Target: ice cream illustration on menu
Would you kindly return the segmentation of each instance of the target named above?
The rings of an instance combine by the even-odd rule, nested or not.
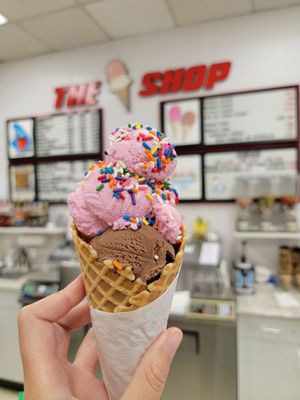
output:
[[[183,136],[184,143],[185,143],[190,135],[192,127],[195,121],[195,116],[194,112],[188,111],[190,112],[185,112],[182,117]]]
[[[127,111],[130,111],[130,87],[132,83],[132,79],[129,75],[129,71],[123,61],[117,60],[113,60],[107,67],[106,74],[109,85],[112,92],[117,95],[121,102],[123,104]]]
[[[194,111],[189,110],[185,111],[179,104],[174,104],[176,105],[172,105],[168,111],[168,116],[169,126],[172,133],[172,136],[176,144],[189,144],[191,140],[191,137],[193,133],[194,126],[196,119],[196,115]]]
[[[175,105],[171,107],[169,111],[169,119],[171,126],[172,133],[174,138],[178,137],[179,131],[181,128],[181,110],[179,106],[177,105]]]

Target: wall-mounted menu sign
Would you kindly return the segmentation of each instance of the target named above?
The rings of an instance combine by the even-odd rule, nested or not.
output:
[[[92,161],[102,159],[102,111],[98,109],[30,117],[26,118],[7,120],[7,138],[10,173],[11,200],[40,200],[57,203],[66,201],[68,193],[76,189],[77,184],[82,178],[84,173]]]
[[[81,154],[100,153],[100,125],[99,110],[87,111],[80,112],[42,116],[36,118],[36,130],[35,134],[36,140],[36,153],[37,157]]]
[[[203,99],[203,115],[204,145],[211,145],[252,142],[297,140],[298,130],[298,93],[296,87],[288,87],[265,90],[207,97]]]
[[[52,202],[65,202],[70,192],[74,191],[79,183],[84,177],[84,172],[88,171],[88,167],[96,160],[86,160],[84,161],[68,161],[45,163],[41,163],[37,165],[38,199],[40,200]]]
[[[277,197],[284,195],[295,195],[296,191],[297,169],[297,148],[287,148],[285,149],[280,149],[249,151],[215,153],[205,154],[204,159],[205,197],[208,200],[227,200],[234,199],[238,197],[257,197],[267,195],[271,193]]]

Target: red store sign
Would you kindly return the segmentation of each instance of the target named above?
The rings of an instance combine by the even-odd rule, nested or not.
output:
[[[196,91],[200,89],[212,89],[218,83],[225,80],[229,75],[232,62],[226,61],[224,62],[216,63],[209,65],[197,65],[186,69],[180,68],[173,70],[167,70],[162,72],[157,71],[146,73],[142,78],[142,86],[138,94],[142,97],[178,92],[182,91],[187,92]],[[97,96],[99,95],[101,83],[100,81],[94,81],[89,83],[59,87],[55,89],[56,96],[55,103],[55,108],[59,109],[63,107],[72,108],[83,106],[95,106],[97,103]]]
[[[175,93],[181,91],[195,91],[201,88],[208,89],[212,89],[216,83],[224,80],[228,77],[231,65],[230,61],[212,64],[211,66],[201,65],[193,66],[187,69],[181,68],[174,70],[169,70],[162,72],[151,72],[144,75],[142,81],[143,88],[139,93],[140,96],[148,96],[158,94]]]
[[[56,97],[55,104],[55,108],[59,109],[65,106],[69,108],[84,106],[93,106],[97,104],[97,97],[100,91],[101,81],[95,81],[85,84],[81,84],[61,87],[55,88]]]

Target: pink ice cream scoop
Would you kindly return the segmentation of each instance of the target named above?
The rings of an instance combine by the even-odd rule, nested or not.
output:
[[[114,60],[108,65],[107,70],[107,77],[108,81],[111,81],[120,77],[120,76],[127,75],[128,73],[127,69],[123,62],[122,62],[119,60]]]
[[[148,126],[144,127],[138,124],[133,124],[129,126],[119,128],[112,132],[111,139],[111,146],[107,153],[107,159],[111,162],[122,161],[128,168],[133,168],[135,173],[142,176],[159,181],[163,180],[172,175],[176,167],[177,161],[177,156],[174,147],[162,132]]]
[[[162,221],[158,223],[158,231],[171,243],[175,242],[180,232],[180,226],[174,225],[173,216],[177,214],[176,221],[181,219],[175,207],[178,201],[178,195],[170,180],[159,182],[136,175],[121,162],[115,163],[99,162],[98,165],[93,165],[88,173],[80,184],[77,190],[69,195],[68,200],[69,211],[79,231],[87,237],[93,237],[101,234],[110,227],[116,230],[120,230],[130,228],[136,230],[143,224],[148,225],[153,225],[156,219],[162,217]],[[163,206],[167,206],[168,213],[160,210]],[[171,214],[172,217],[167,220]]]
[[[90,210],[87,204],[83,195],[83,191],[80,186],[76,191],[70,194],[68,198],[68,205],[70,213],[74,220],[79,231],[88,237],[94,237],[98,232],[102,232],[106,230],[109,225],[101,219],[94,215]]]
[[[70,194],[68,201],[69,211],[78,230],[84,235],[90,238],[98,236],[111,227],[115,230],[131,229],[136,230],[143,225],[155,226],[164,238],[170,243],[175,243],[181,232],[181,218],[175,206],[178,202],[178,194],[171,181],[167,176],[169,171],[173,171],[176,164],[176,154],[173,147],[164,137],[160,140],[158,130],[151,135],[150,129],[135,126],[135,128],[121,128],[113,132],[112,146],[108,151],[108,160],[92,165],[76,191]],[[159,169],[156,160],[156,166],[150,169],[149,160],[145,161],[141,170],[138,164],[144,156],[143,149],[147,150],[152,154],[154,159],[159,157],[162,161]],[[123,151],[120,147],[115,148],[116,144],[124,145]],[[118,153],[118,160],[114,162],[114,154]],[[146,142],[152,150],[144,146]],[[124,138],[129,136],[129,140]],[[131,142],[131,146],[126,145]],[[162,175],[162,179],[157,178]]]
[[[177,233],[180,229],[182,223],[181,218],[176,208],[172,207],[170,204],[166,203],[162,204],[156,203],[153,208],[154,213],[158,226],[158,230],[167,241],[171,243],[175,243],[177,238]]]

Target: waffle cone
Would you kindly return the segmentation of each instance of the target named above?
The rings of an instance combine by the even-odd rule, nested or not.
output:
[[[81,239],[75,226],[72,224],[72,232],[74,243],[80,263],[81,271],[84,280],[88,301],[91,307],[98,310],[109,312],[123,312],[132,311],[142,307],[150,303],[159,297],[171,284],[179,271],[182,261],[186,239],[184,228],[183,230],[183,239],[174,261],[165,266],[159,278],[150,284],[146,284],[140,278],[136,278],[130,267],[127,267],[121,270],[116,270],[112,261],[108,259],[102,262],[98,261],[96,252],[88,243]]]
[[[130,111],[130,96],[129,87],[124,87],[124,88],[117,91],[115,93],[119,98],[121,101],[123,105],[126,109],[128,111]]]

